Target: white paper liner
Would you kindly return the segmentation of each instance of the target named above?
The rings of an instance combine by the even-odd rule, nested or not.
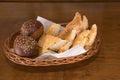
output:
[[[67,57],[76,56],[81,54],[87,52],[84,48],[79,45],[76,46],[62,53],[55,53],[57,54],[49,53],[45,53],[42,55],[34,59],[47,59],[60,58]],[[53,22],[42,17],[38,16],[37,19],[39,21],[43,24],[44,28],[45,31],[46,29],[46,28],[50,26],[50,25],[56,23],[54,22]]]

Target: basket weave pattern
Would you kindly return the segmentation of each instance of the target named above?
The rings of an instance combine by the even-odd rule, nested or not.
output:
[[[97,54],[98,48],[99,50],[100,41],[98,35],[97,36],[95,41],[91,49],[87,52],[83,54],[81,54],[77,56],[68,57],[64,58],[57,58],[49,60],[48,59],[42,60],[38,59],[34,59],[23,57],[21,57],[10,51],[12,50],[9,49],[13,48],[13,44],[15,37],[19,34],[19,30],[18,32],[12,34],[11,36],[7,38],[4,44],[5,47],[4,50],[8,59],[15,63],[22,65],[29,66],[49,66],[58,65],[69,64],[74,63],[80,61],[82,61],[88,59],[94,55],[96,52]]]

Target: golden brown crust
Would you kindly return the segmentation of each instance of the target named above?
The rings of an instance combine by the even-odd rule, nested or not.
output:
[[[88,36],[88,39],[85,45],[85,49],[87,50],[90,49],[90,48],[94,42],[95,39],[97,34],[97,25],[95,24],[93,24],[90,30],[90,32]]]
[[[86,16],[84,14],[83,17],[82,24],[83,30],[86,30],[88,27],[88,20]]]
[[[60,47],[59,52],[63,52],[69,49],[72,44],[72,43],[74,40],[76,36],[77,32],[77,31],[73,29],[65,38],[65,40],[69,41],[65,44],[63,45],[65,46]]]
[[[72,41],[75,39],[77,32],[77,31],[73,29],[70,33],[66,35],[65,40]]]
[[[77,34],[82,31],[81,18],[81,16],[79,12],[76,12],[75,16],[72,21],[68,23],[64,29],[64,30],[61,31],[59,35],[60,38],[65,39],[65,38],[73,29],[77,31]]]
[[[55,48],[56,49],[58,48],[56,47],[61,47],[61,45],[65,45],[63,43],[67,42],[65,41],[67,40],[63,40],[57,37],[50,35],[46,35],[45,39],[44,37],[44,43],[43,41],[41,49],[40,54],[42,54],[48,51],[48,50],[50,46],[53,50],[55,42],[56,43],[60,43],[58,42],[62,41],[62,44],[58,44]],[[41,46],[41,44],[37,44],[40,46]],[[52,46],[53,46],[53,47],[52,48]]]
[[[67,40],[63,40],[61,39],[59,40],[50,46],[49,45],[49,49],[54,51],[58,51],[59,49],[60,48],[68,42]]]
[[[46,29],[45,34],[53,35],[54,36],[58,36],[59,33],[61,29],[61,26],[58,24],[53,24],[51,25]]]
[[[58,52],[60,53],[65,51],[69,49],[72,44],[71,40],[70,42],[67,42],[64,46],[60,48]]]
[[[42,47],[46,38],[46,34],[42,34],[42,35],[39,40],[38,43],[39,47]]]
[[[80,46],[84,47],[87,40],[87,37],[90,32],[89,30],[85,30],[79,34],[74,41],[72,45],[72,47],[76,46],[77,45],[82,45]]]

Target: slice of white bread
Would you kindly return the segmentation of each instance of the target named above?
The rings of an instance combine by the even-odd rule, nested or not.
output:
[[[85,45],[85,49],[87,50],[90,49],[95,40],[97,33],[97,25],[95,24],[93,24],[90,30],[90,32],[88,36],[88,39]]]

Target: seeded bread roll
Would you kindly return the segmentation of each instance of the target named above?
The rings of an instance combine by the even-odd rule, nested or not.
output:
[[[34,38],[34,39],[38,39],[42,34],[44,30],[42,23],[38,22],[40,21],[34,20],[29,20],[25,22],[24,23],[21,28],[21,34],[26,36],[30,36]]]
[[[25,57],[33,57],[37,56],[38,52],[38,48],[37,43],[32,37],[20,35],[19,36],[18,35],[14,41],[14,50],[17,55]]]

